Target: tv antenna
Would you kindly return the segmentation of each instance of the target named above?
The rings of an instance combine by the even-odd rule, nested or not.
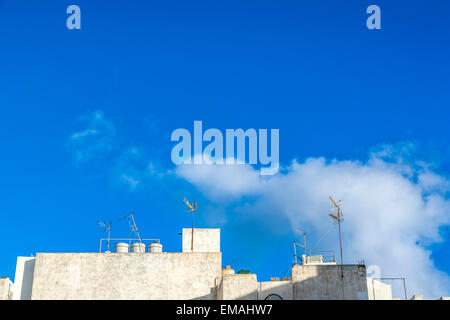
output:
[[[294,257],[296,266],[298,264],[298,260],[296,259],[300,259],[304,264],[305,262],[302,258],[297,255],[296,250],[296,246],[302,247],[304,249],[305,255],[305,260],[307,256],[306,238],[306,233],[302,231],[296,229],[295,231],[300,234],[303,235],[303,244],[301,244],[297,242],[294,240]]]
[[[110,220],[108,221],[98,221],[97,225],[104,228],[104,232],[106,232],[108,233],[107,246],[107,251],[109,251],[110,239],[110,234],[112,226],[112,222]]]
[[[195,200],[194,201],[192,205],[189,202],[185,197],[183,200],[183,201],[188,207],[187,212],[192,212],[192,216],[193,218],[192,222],[192,226],[191,245],[191,250],[193,253],[194,249],[194,222],[195,212],[197,209],[197,204]]]
[[[142,240],[138,231],[138,229],[134,219],[134,214],[135,213],[131,212],[117,219],[120,220],[121,220],[125,218],[128,218],[128,222],[132,232],[135,232],[139,240],[139,243],[142,244]],[[141,246],[138,250],[142,250]]]
[[[340,253],[341,266],[343,263],[342,242],[341,239],[341,228],[340,224],[344,221],[343,214],[341,209],[341,205],[342,201],[340,200],[336,202],[331,196],[329,196],[330,202],[331,200],[332,206],[331,211],[337,214],[329,214],[330,217],[332,217],[334,224],[338,224],[339,235]]]

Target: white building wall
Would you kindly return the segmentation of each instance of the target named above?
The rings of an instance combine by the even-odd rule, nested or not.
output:
[[[218,290],[218,300],[263,300],[272,294],[276,294],[284,300],[293,300],[293,287],[291,281],[276,281],[258,282],[256,274],[224,274],[220,283]]]
[[[370,300],[392,300],[392,291],[391,286],[390,284],[386,284],[378,280],[370,278],[367,278],[368,298]]]
[[[0,277],[0,300],[10,300],[12,297],[12,288],[13,284],[8,277]]]
[[[368,299],[367,290],[366,270],[364,265],[322,265],[296,265],[292,267],[293,294],[295,300],[353,300]],[[341,267],[344,275],[341,278]]]
[[[34,276],[35,261],[36,257],[22,257],[18,256],[17,261],[13,289],[13,293],[12,300],[30,300],[32,293],[32,288]]]
[[[255,274],[224,274],[218,290],[218,300],[258,300],[258,285],[257,278]]]
[[[293,300],[293,286],[291,280],[287,281],[275,281],[259,282],[258,299],[261,300],[265,300],[269,295],[274,294],[278,295],[281,299],[286,300]]]
[[[216,299],[216,279],[221,277],[221,253],[212,252],[206,253],[163,253],[37,253],[32,295],[32,299],[145,299]]]
[[[194,228],[194,248],[193,252],[220,252],[220,229],[204,229]],[[192,252],[192,228],[182,228],[182,252]]]

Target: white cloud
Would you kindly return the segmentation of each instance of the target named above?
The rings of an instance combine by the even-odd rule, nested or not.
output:
[[[125,184],[132,191],[136,190],[139,186],[147,183],[151,180],[163,177],[166,173],[160,167],[157,163],[148,161],[148,157],[142,149],[138,147],[130,147],[124,151],[114,160],[114,164],[111,168],[111,173],[115,180],[119,176],[119,182]]]
[[[258,200],[241,207],[242,211],[265,211],[265,218],[275,215],[281,215],[290,221],[292,229],[308,227],[319,234],[330,224],[328,195],[343,200],[344,221],[343,226],[344,262],[355,263],[359,259],[364,258],[367,265],[375,264],[381,267],[381,276],[406,277],[408,293],[421,293],[428,297],[437,297],[450,294],[450,280],[448,275],[436,269],[430,257],[431,253],[422,244],[428,245],[442,240],[439,231],[439,227],[450,224],[450,202],[444,194],[449,191],[449,180],[430,170],[430,166],[423,162],[413,161],[414,145],[401,145],[400,147],[386,146],[373,152],[367,162],[328,160],[321,158],[311,158],[301,163],[294,161],[283,173],[268,179],[260,176],[258,171],[247,165],[212,165],[180,166],[176,168],[175,173],[196,186],[209,198],[217,203],[228,201],[237,201],[246,196],[254,196]],[[335,241],[331,239],[325,245],[334,247]]]
[[[103,155],[113,150],[116,145],[116,132],[115,127],[112,122],[106,119],[101,111],[96,111],[81,117],[81,120],[86,123],[87,128],[70,135],[67,145],[72,154],[76,162],[82,162],[98,156]]]
[[[450,294],[450,280],[448,275],[436,269],[427,246],[443,240],[438,229],[450,223],[450,203],[446,195],[450,190],[450,181],[445,177],[433,171],[433,164],[415,160],[415,146],[411,144],[384,145],[374,150],[367,161],[341,161],[322,158],[310,158],[301,163],[294,161],[279,174],[271,177],[261,176],[258,170],[248,165],[181,165],[172,170],[165,170],[156,162],[149,162],[147,156],[138,148],[129,148],[114,157],[113,175],[134,190],[145,182],[174,174],[197,186],[203,194],[214,202],[211,211],[217,212],[220,207],[222,213],[210,218],[223,224],[227,221],[224,209],[231,201],[238,212],[258,215],[259,219],[284,218],[290,222],[292,230],[298,228],[311,230],[318,239],[330,224],[328,194],[337,199],[342,199],[345,218],[343,226],[344,261],[352,264],[363,257],[367,265],[379,265],[382,277],[406,277],[409,294],[421,293],[428,297],[436,297]],[[116,148],[116,132],[113,123],[105,118],[101,111],[96,111],[82,118],[87,124],[85,128],[70,135],[68,145],[76,161],[83,161],[109,152]],[[322,248],[336,247],[335,238],[326,238],[321,243]],[[240,201],[247,197],[252,197],[252,201]]]
[[[135,191],[150,181],[165,176],[167,173],[158,162],[153,162],[148,160],[148,155],[143,147],[119,144],[114,123],[105,117],[102,111],[98,110],[79,117],[81,121],[85,126],[84,129],[70,134],[67,144],[68,149],[72,154],[76,163],[86,162],[95,158],[101,158],[107,161],[104,167],[109,174],[114,184],[124,185],[131,191]]]
[[[176,174],[196,185],[206,194],[210,197],[223,200],[226,198],[240,198],[241,196],[250,195],[260,190],[263,183],[260,177],[260,173],[250,166],[238,165],[192,165],[180,165],[175,169]]]
[[[141,182],[135,178],[134,177],[127,174],[122,174],[121,177],[122,181],[130,186],[131,189],[135,189],[138,184]]]

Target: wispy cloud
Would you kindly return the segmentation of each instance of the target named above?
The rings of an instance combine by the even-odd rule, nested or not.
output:
[[[102,111],[99,110],[85,114],[78,119],[83,125],[82,129],[71,134],[70,135],[66,144],[76,163],[85,163],[94,159],[103,159],[105,162],[102,166],[107,173],[110,181],[116,185],[125,186],[131,191],[138,190],[140,186],[144,186],[156,178],[159,178],[165,175],[167,171],[162,168],[157,161],[150,161],[145,148],[141,146],[127,145],[127,143],[119,143],[118,137],[114,123],[106,117]],[[148,120],[145,124],[149,125]]]
[[[262,178],[254,168],[245,165],[233,166],[216,165],[190,166],[180,166],[175,170],[176,174],[190,182],[217,204],[233,201],[240,204],[241,198],[248,196],[256,197],[256,201],[249,202],[243,201],[240,211],[253,215],[255,211],[261,219],[271,219],[283,216],[289,220],[292,228],[307,228],[319,235],[325,224],[330,223],[328,215],[329,211],[328,195],[342,200],[345,217],[344,228],[344,260],[348,263],[364,258],[367,264],[375,264],[381,267],[382,276],[406,277],[409,293],[422,293],[429,297],[436,297],[449,294],[450,288],[450,280],[448,275],[436,269],[431,258],[431,252],[423,246],[442,241],[439,228],[450,223],[450,203],[445,194],[450,191],[448,179],[430,170],[431,165],[424,162],[414,160],[414,145],[402,145],[397,146],[387,145],[373,151],[368,161],[350,161],[328,160],[324,158],[311,158],[301,163],[295,161],[288,167],[284,169],[285,173],[269,178]],[[331,239],[323,245],[335,248],[335,243]]]
[[[132,191],[136,190],[141,185],[146,184],[151,180],[162,177],[167,173],[155,162],[150,161],[148,156],[142,148],[136,147],[130,147],[121,153],[115,161],[113,166],[111,169],[111,174],[117,182],[117,176],[118,178],[118,182],[127,186]]]
[[[71,134],[67,142],[67,147],[72,154],[76,162],[83,162],[90,159],[104,155],[113,150],[116,146],[116,132],[114,124],[109,120],[105,118],[103,112],[99,111],[95,111],[81,117],[80,120],[83,124],[85,128]]]

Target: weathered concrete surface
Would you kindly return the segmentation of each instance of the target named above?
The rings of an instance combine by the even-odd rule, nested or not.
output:
[[[296,265],[292,267],[292,275],[294,298],[296,300],[342,300],[340,299],[350,300],[367,299],[367,289],[366,270],[364,265]],[[341,266],[343,271],[343,278],[341,278]]]
[[[12,288],[13,284],[8,277],[0,277],[0,300],[8,300],[12,299]]]
[[[367,278],[368,298],[370,300],[392,300],[392,289],[390,284],[386,284],[378,280],[370,278]]]
[[[258,300],[258,285],[257,278],[255,274],[225,274],[223,276],[218,289],[218,300]]]
[[[32,299],[216,299],[216,279],[221,277],[221,253],[163,253],[37,253],[32,294]]]
[[[17,261],[15,275],[13,291],[13,300],[30,300],[31,298],[32,289],[34,273],[35,263],[36,257],[22,257],[18,256]]]
[[[259,282],[258,299],[260,300],[264,300],[270,295],[274,294],[278,295],[281,299],[286,300],[293,300],[293,286],[291,281],[269,281],[265,282]]]
[[[276,294],[284,300],[292,300],[293,296],[293,287],[291,281],[278,281],[258,282],[255,274],[224,274],[218,288],[218,300],[263,300],[272,294]]]
[[[194,248],[193,252],[220,252],[220,228],[212,229],[204,229],[194,228]],[[182,228],[182,252],[192,252],[192,228]]]

